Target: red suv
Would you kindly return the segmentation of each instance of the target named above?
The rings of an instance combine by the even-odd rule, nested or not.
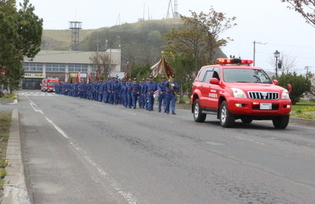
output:
[[[194,81],[190,101],[192,105],[192,113],[196,122],[204,122],[206,118],[206,114],[216,114],[220,122],[223,127],[232,127],[237,119],[241,119],[242,122],[248,124],[255,120],[272,120],[275,128],[280,129],[285,129],[289,122],[289,116],[292,104],[289,95],[289,91],[279,86],[277,80],[271,80],[270,78],[262,68],[250,66],[253,62],[252,60],[231,59],[219,58],[216,65],[208,65],[201,68],[198,73]]]

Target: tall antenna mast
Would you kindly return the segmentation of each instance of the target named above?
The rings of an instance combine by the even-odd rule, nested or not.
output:
[[[173,18],[175,18],[179,17],[178,6],[178,1],[176,0],[174,0],[174,11]]]
[[[170,13],[173,15],[174,14],[173,9],[172,0],[170,0],[168,6],[168,8],[166,18],[170,18]],[[170,11],[171,9],[171,13]]]

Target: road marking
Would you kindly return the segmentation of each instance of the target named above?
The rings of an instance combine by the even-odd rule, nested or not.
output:
[[[87,154],[84,150],[83,150],[74,142],[71,139],[60,127],[56,125],[53,121],[46,117],[42,110],[38,108],[38,105],[33,102],[28,96],[24,94],[26,98],[30,101],[30,104],[34,111],[44,115],[45,119],[61,134],[63,138],[65,138],[76,151],[81,155],[82,155],[85,160],[98,171],[99,174],[110,184],[112,188],[126,200],[128,204],[139,204],[138,200],[136,199],[132,193],[125,191],[120,187],[119,183],[115,181],[112,177],[110,177],[108,173],[97,165]]]
[[[56,94],[52,92],[53,93],[41,92],[27,92],[23,91],[21,92],[21,91],[17,93],[22,95],[29,96],[61,96],[57,94]]]

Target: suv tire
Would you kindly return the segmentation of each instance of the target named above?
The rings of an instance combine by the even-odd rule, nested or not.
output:
[[[287,126],[289,122],[289,115],[281,115],[283,116],[278,116],[272,119],[274,127],[277,129],[285,129]]]
[[[232,114],[230,112],[227,105],[226,101],[223,101],[220,106],[219,115],[220,122],[221,126],[226,127],[232,127],[234,125],[235,121],[235,116]]]
[[[204,122],[206,118],[206,114],[202,113],[202,111],[200,106],[199,99],[196,99],[193,105],[193,114],[195,122]]]

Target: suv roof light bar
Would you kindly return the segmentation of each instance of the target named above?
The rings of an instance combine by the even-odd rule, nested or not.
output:
[[[253,63],[253,60],[249,60],[234,58],[235,59],[223,58],[218,58],[217,61],[218,64],[245,64],[249,65]]]

